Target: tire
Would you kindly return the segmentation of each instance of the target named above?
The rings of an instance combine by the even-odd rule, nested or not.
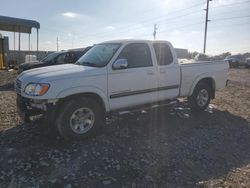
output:
[[[56,120],[56,126],[60,135],[67,140],[81,140],[96,134],[100,129],[101,125],[105,123],[104,119],[104,115],[103,111],[101,107],[97,102],[90,98],[83,98],[81,99],[74,99],[69,101],[64,104],[59,112],[58,116]],[[83,117],[86,116],[85,118]]]
[[[194,90],[192,95],[188,98],[188,101],[192,111],[197,112],[204,111],[208,106],[210,102],[211,98],[211,88],[207,85],[209,84],[203,83],[198,83]],[[203,99],[201,98],[202,96],[203,98]]]
[[[31,123],[30,116],[27,114],[25,114],[23,118],[23,122],[28,124]]]

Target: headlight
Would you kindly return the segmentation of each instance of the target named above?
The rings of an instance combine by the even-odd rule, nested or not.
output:
[[[50,86],[49,84],[43,83],[32,83],[28,84],[25,88],[25,92],[27,95],[38,96],[44,95],[48,90]]]

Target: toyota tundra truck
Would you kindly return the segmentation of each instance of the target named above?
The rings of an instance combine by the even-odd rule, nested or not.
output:
[[[59,133],[66,139],[82,139],[94,134],[105,124],[105,118],[107,114],[145,107],[149,107],[156,104],[160,105],[180,97],[187,97],[190,107],[194,111],[201,111],[206,109],[211,99],[215,99],[215,90],[225,87],[229,65],[226,61],[212,61],[179,63],[173,47],[170,42],[164,41],[132,40],[118,40],[100,43],[94,46],[74,64],[69,64],[39,68],[25,71],[18,76],[15,84],[17,96],[17,106],[20,116],[27,120],[32,116],[43,114],[47,121],[51,126],[55,126]]]

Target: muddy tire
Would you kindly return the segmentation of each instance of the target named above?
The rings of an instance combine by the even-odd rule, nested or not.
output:
[[[59,110],[58,116],[56,120],[56,126],[59,133],[62,137],[68,140],[81,140],[94,135],[100,130],[101,126],[105,123],[104,119],[104,115],[103,111],[101,107],[97,102],[92,99],[88,98],[80,98],[82,99],[77,99],[71,100],[67,102],[62,106],[60,112]]]
[[[196,112],[203,111],[207,108],[210,102],[211,98],[211,88],[205,83],[198,83],[198,84],[195,88],[192,95],[188,98],[188,101],[190,106],[192,110],[192,111]]]

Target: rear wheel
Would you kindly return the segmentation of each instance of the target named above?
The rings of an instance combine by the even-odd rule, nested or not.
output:
[[[101,107],[98,103],[91,99],[87,98],[82,98],[84,99],[75,100],[71,100],[62,106],[62,110],[59,113],[56,123],[57,128],[60,135],[69,140],[80,140],[95,134],[99,130],[101,126],[104,122],[104,115],[103,111]]]
[[[192,110],[195,111],[201,111],[205,110],[208,106],[210,102],[211,98],[211,88],[205,83],[199,83],[196,87],[193,93],[188,99],[189,104]]]

